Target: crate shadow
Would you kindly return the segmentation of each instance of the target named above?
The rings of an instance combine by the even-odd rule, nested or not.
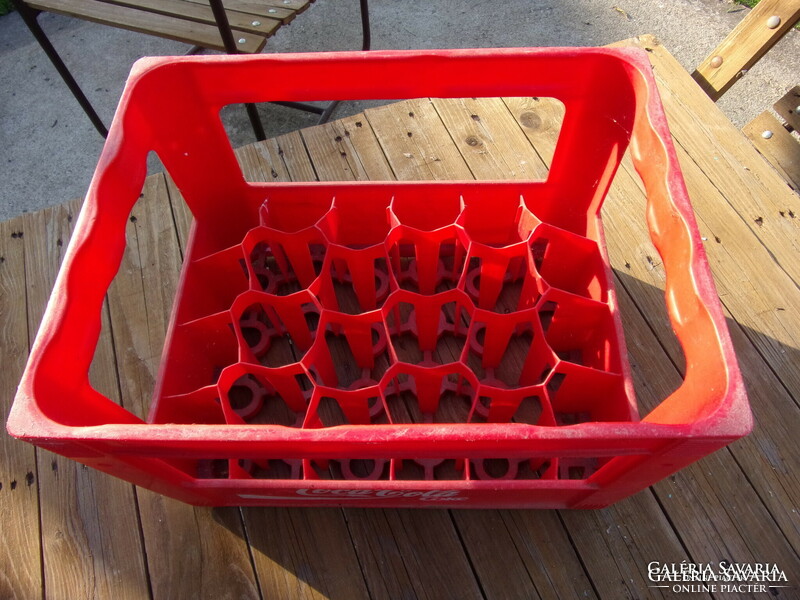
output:
[[[447,577],[447,588],[457,597],[470,596],[489,571],[471,568],[477,556],[486,556],[476,540],[492,540],[492,555],[506,566],[506,574],[518,572],[523,578],[534,577],[524,566],[544,559],[539,554],[540,545],[563,544],[578,588],[594,576],[583,555],[591,550],[576,539],[609,534],[608,522],[624,523],[632,511],[649,512],[656,531],[662,529],[669,536],[673,527],[652,494],[638,494],[605,509],[593,511],[518,510],[476,510],[466,511],[363,508],[241,508],[244,530],[230,518],[232,508],[212,509],[213,518],[244,539],[250,546],[264,597],[310,588],[332,600],[366,597],[381,587],[393,596],[414,597],[424,589],[440,589],[443,584],[441,568],[463,574]],[[647,342],[652,348],[654,334],[660,341],[654,352],[672,363],[671,369],[677,382],[684,367],[682,354],[671,330],[665,307],[659,314],[648,314],[646,325],[642,317],[643,308],[664,307],[663,290],[623,272],[614,271],[624,324],[638,323],[633,329],[625,329],[628,347]],[[786,356],[786,361],[800,364],[800,351],[729,318],[727,321],[756,418],[782,395],[784,401],[793,401],[779,383],[764,387],[765,360],[757,348],[770,347]],[[653,387],[668,393],[673,382],[657,382]],[[767,431],[756,429],[752,437],[769,436]],[[625,527],[613,527],[614,535],[621,535]],[[630,543],[621,537],[620,544]]]

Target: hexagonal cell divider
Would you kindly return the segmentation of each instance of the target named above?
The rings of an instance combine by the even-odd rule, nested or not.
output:
[[[455,287],[460,277],[466,255],[466,251],[457,233],[455,223],[461,209],[461,197],[453,192],[432,198],[427,196],[399,193],[393,197],[390,208],[397,224],[389,233],[386,243],[394,276],[400,288],[424,294],[431,294]]]
[[[320,276],[311,289],[317,294],[325,307],[337,312],[356,315],[380,308],[389,296],[398,286],[389,267],[389,259],[383,244],[357,250],[331,244],[326,251]]]
[[[374,311],[357,315],[349,315],[323,309],[315,343],[302,361],[311,374],[316,385],[345,390],[355,389],[376,385],[390,367],[392,360],[391,354],[387,349],[387,335],[383,317],[380,311]]]
[[[382,391],[378,385],[373,385],[350,390],[345,390],[320,386],[315,386],[311,399],[307,416],[303,425],[304,428],[310,428],[333,427],[339,425],[362,425],[388,423],[390,419]]]
[[[306,230],[315,226],[331,208],[333,204],[333,197],[327,190],[321,189],[314,193],[310,191],[299,197],[295,194],[285,195],[274,191],[267,195],[259,209],[259,221],[261,226],[277,232],[288,233],[296,233]]]
[[[619,339],[610,306],[605,304],[559,290],[551,289],[541,300],[538,306],[539,320],[547,343],[561,360],[597,369],[621,374],[621,359],[619,349]]]
[[[591,422],[628,422],[638,418],[636,406],[626,393],[623,377],[619,374],[598,370],[560,360],[544,384],[554,414],[556,425],[563,426]]]
[[[460,358],[466,339],[473,308],[472,302],[466,294],[459,290],[451,290],[430,296],[425,296],[401,290],[394,293],[383,308],[386,326],[390,339],[390,348],[394,360],[410,364],[417,364],[428,366],[457,362]]]
[[[470,246],[466,265],[459,283],[459,288],[464,289],[479,308],[500,313],[507,313],[533,307],[546,289],[546,285],[537,274],[524,243],[520,243],[503,249],[494,249],[475,244]]]
[[[290,427],[300,427],[305,419],[311,393],[311,385],[304,368],[298,363],[279,368],[272,369],[243,363],[239,363],[223,371],[217,386],[222,407],[226,420],[230,424],[242,424],[246,423],[280,425]]]
[[[601,302],[606,302],[607,298],[608,283],[605,264],[598,245],[595,241],[547,224],[540,224],[533,232],[529,241],[530,251],[537,271],[550,286]]]
[[[246,258],[246,266],[251,289],[279,295],[287,295],[308,287],[320,273],[326,245],[322,235],[316,228],[311,228],[295,233],[276,232],[263,227],[249,231],[242,244]]]
[[[166,396],[162,397],[161,401],[155,405],[155,409],[151,415],[151,422],[156,423],[218,424],[225,424],[226,420],[220,403],[218,391],[216,385],[209,385],[188,393]]]
[[[550,426],[556,425],[555,417],[546,392],[543,385],[539,385],[510,389],[482,383],[478,386],[477,393],[478,397],[475,413],[472,418],[472,422],[505,423],[523,423],[531,425]]]
[[[277,296],[261,292],[250,291],[238,296],[231,308],[231,315],[239,346],[239,360],[250,363],[273,367],[281,366],[300,361],[312,345],[316,336],[319,318],[322,310],[315,296],[306,289],[288,296]]]
[[[528,208],[521,196],[513,192],[502,193],[497,191],[493,193],[478,193],[468,194],[462,197],[463,209],[456,222],[462,228],[470,242],[494,248],[504,248],[527,240],[530,234],[540,221]]]
[[[461,362],[443,365],[425,366],[399,363],[393,366],[381,383],[381,390],[393,423],[470,423],[475,410],[478,382],[473,373]]]
[[[476,374],[481,383],[500,388],[518,388],[542,384],[556,363],[557,359],[545,340],[545,336],[539,323],[535,308],[502,315],[480,310],[474,313],[469,335],[468,345],[464,352],[463,360]]]

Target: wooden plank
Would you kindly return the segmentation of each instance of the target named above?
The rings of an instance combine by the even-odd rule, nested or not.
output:
[[[125,376],[121,378],[121,390],[126,407],[140,418],[146,419],[158,369],[168,321],[181,264],[173,221],[167,197],[165,178],[160,175],[147,179],[141,196],[131,213],[126,232],[127,247],[118,273],[109,290],[109,302],[119,369]]]
[[[323,600],[329,598],[366,599],[370,598],[342,512],[335,509],[270,508],[243,508],[249,540],[264,598],[311,598]]]
[[[302,12],[309,8],[315,0],[261,0],[259,3],[260,6],[272,6],[292,10],[298,13]]]
[[[119,272],[110,287],[108,297],[123,404],[138,415],[146,415],[152,393],[181,262],[181,258],[164,176],[159,174],[147,178],[142,196],[132,212],[126,232],[127,247]],[[213,509],[193,507],[139,488],[138,498],[152,590],[154,599],[213,597],[259,598],[258,584],[250,559],[239,511],[234,508]]]
[[[703,459],[698,463],[656,484],[653,488],[660,503],[676,529],[676,533],[693,561],[704,562],[763,560],[758,556],[766,556],[780,564],[792,566],[796,560],[793,550],[748,481],[753,471],[742,471],[727,451],[721,451]],[[640,295],[631,275],[620,275],[618,267],[620,307],[627,338],[632,370],[639,401],[646,413],[681,383],[682,376],[674,366],[674,357],[664,354],[658,344],[641,340],[641,329],[650,327],[657,334],[660,342],[672,335],[668,326],[654,326],[652,322],[645,323],[644,313],[633,304],[633,298],[638,302]],[[628,242],[635,237],[633,231],[614,235]],[[631,519],[618,517],[616,523],[628,523]],[[637,527],[628,532],[630,536],[639,535]],[[647,551],[658,558],[657,548]],[[663,290],[651,289],[663,298]],[[648,532],[638,543],[651,536]],[[624,507],[625,501],[613,507]],[[768,536],[763,535],[764,530],[771,532]],[[631,292],[632,288],[638,291],[634,296]]]
[[[298,132],[292,132],[287,134],[245,146],[236,150],[236,155],[246,180],[256,182],[287,181],[316,181],[317,177],[313,167],[304,149],[302,138]]]
[[[767,561],[782,565],[788,571],[798,568],[797,545],[797,522],[795,510],[796,484],[785,469],[790,469],[794,461],[786,456],[791,450],[778,427],[770,427],[762,418],[764,409],[754,403],[759,400],[751,397],[756,415],[757,433],[723,451],[710,455],[691,467],[655,485],[655,490],[665,510],[675,524],[681,539],[695,560],[715,562],[728,559],[734,562]],[[742,348],[752,348],[735,326],[734,337],[748,384],[753,381],[750,371],[754,368],[742,360]],[[766,401],[775,400],[777,404],[788,404],[779,394],[766,393]],[[797,421],[796,409],[784,417],[791,422]],[[657,374],[651,370],[646,375],[651,383],[656,380]],[[660,396],[672,386],[668,385],[656,391]],[[764,469],[772,470],[771,474],[760,473]],[[674,380],[663,379],[674,385]]]
[[[436,593],[440,586],[426,578],[420,581],[417,577],[417,566],[407,558],[400,546],[391,525],[389,511],[381,509],[345,509],[349,531],[354,543],[363,574],[371,596],[375,600],[382,599],[391,600],[397,598],[425,598]],[[429,586],[426,593],[425,585]]]
[[[313,162],[315,170],[322,181],[363,181],[367,180],[380,181],[394,179],[394,175],[385,158],[375,136],[364,115],[360,114],[302,130],[302,136]]]
[[[207,24],[216,27],[216,20],[208,3],[196,3],[183,0],[99,0],[113,5],[127,7],[152,13],[199,23]],[[283,24],[279,19],[263,18],[256,19],[254,15],[228,9],[226,13],[230,28],[234,31],[234,36],[239,31],[258,34],[267,37],[273,34]]]
[[[46,597],[142,598],[148,594],[148,585],[139,530],[138,516],[132,485],[41,449],[37,453],[41,515],[41,534]],[[26,215],[23,219],[25,231],[25,264],[27,279],[28,327],[31,332],[37,330],[72,230],[73,217],[79,210],[80,200]],[[118,391],[110,333],[106,324],[95,357],[92,381],[98,390],[117,400]]]
[[[508,111],[501,98],[477,99],[435,99],[433,104],[453,140],[472,171],[480,179],[498,177],[505,179],[533,180],[546,178],[547,171],[539,160],[532,161],[527,157],[531,152],[530,145],[524,136],[519,136],[519,127],[515,120],[508,117]],[[488,110],[493,118],[487,120],[483,118],[481,113]]]
[[[744,218],[752,232],[770,248],[778,251],[775,258],[796,282],[800,283],[800,266],[791,258],[795,252],[800,251],[800,220],[792,218],[791,214],[800,215],[800,196],[792,192],[775,173],[773,169],[741,135],[717,106],[710,102],[671,54],[652,36],[642,36],[622,43],[645,48],[652,62],[662,101],[668,115],[671,132],[678,143],[713,181],[729,204],[735,200],[735,208]],[[791,252],[779,251],[790,243]],[[690,117],[701,113],[703,117],[700,121]]]
[[[694,465],[656,484],[653,488],[681,540],[695,561],[712,562],[727,560],[742,562],[768,560],[792,570],[798,559],[790,539],[796,537],[796,526],[792,522],[794,484],[785,477],[784,469],[792,466],[781,464],[780,451],[773,451],[770,459],[765,460],[755,437],[761,437],[757,432],[726,450],[710,455]],[[629,350],[640,399],[646,411],[653,407],[681,382],[682,375],[673,367],[675,357],[663,354],[652,342],[644,346],[635,337],[629,335]],[[642,320],[642,313],[633,309],[629,293],[619,293],[627,333],[635,332],[630,326],[631,316]],[[778,474],[758,493],[753,480],[761,477],[765,468]],[[743,346],[739,328],[734,325],[733,331],[738,350],[747,349],[757,355],[745,338]],[[655,327],[648,322],[661,341],[672,335],[667,327]],[[642,287],[631,285],[633,277],[625,274],[620,280],[626,292]],[[797,409],[788,401],[791,412],[784,416],[792,423],[797,419]],[[780,430],[760,422],[769,433],[763,436],[766,440]],[[778,394],[769,393],[778,405],[786,406],[786,401],[781,402]],[[781,499],[771,504],[764,498],[781,494]]]
[[[236,150],[236,155],[242,168],[245,178],[249,181],[317,181],[317,176],[312,163],[306,151],[300,132],[292,132],[287,134],[261,142],[251,144]]]
[[[409,510],[387,509],[385,513],[392,532],[393,542],[387,545],[386,550],[390,550],[395,543],[404,563],[414,593],[418,598],[443,599],[456,599],[482,598],[481,586],[472,570],[453,524],[448,516],[448,511],[430,510]],[[512,565],[506,565],[506,576],[514,578],[516,571]],[[348,516],[352,515],[355,511],[349,511]]]
[[[800,17],[800,0],[761,0],[728,35],[698,66],[692,76],[709,97],[716,101],[751,67],[776,43],[790,30]],[[769,20],[774,17],[779,17],[779,23],[773,25]]]
[[[791,89],[774,104],[774,109],[777,113],[790,127],[796,131],[800,131],[800,85],[796,85]]]
[[[650,588],[651,583],[647,580],[647,565],[654,560],[679,564],[683,561],[692,562],[698,559],[684,550],[674,532],[664,526],[664,517],[650,493],[644,492],[620,502],[607,509],[584,511],[561,511],[561,515],[599,598],[673,598],[668,590]],[[693,598],[710,598],[709,594],[697,593]]]
[[[85,2],[81,0],[34,0],[26,3],[34,9],[53,12],[111,26],[162,37],[221,51],[225,49],[216,26],[193,22],[103,2]],[[262,50],[266,42],[266,37],[248,32],[248,34],[237,37],[237,50],[248,53],[256,53]],[[246,40],[240,43],[240,39]]]
[[[720,291],[721,300],[739,323],[753,331],[754,335],[751,339],[796,400],[800,401],[800,375],[785,351],[786,347],[796,348],[800,342],[800,328],[793,316],[800,307],[800,298],[796,292],[800,281],[800,269],[793,258],[796,252],[790,248],[797,245],[796,238],[787,238],[781,243],[778,233],[787,227],[772,228],[775,218],[762,217],[763,225],[758,225],[760,214],[747,212],[749,207],[740,206],[750,201],[759,203],[763,200],[752,189],[753,195],[743,194],[741,190],[722,193],[724,173],[701,168],[694,160],[694,156],[680,145],[677,151],[697,216],[707,238],[722,242],[707,245],[707,251]],[[759,238],[751,234],[752,228],[765,229]],[[796,221],[787,214],[787,218],[779,217],[782,221]]]
[[[298,14],[308,9],[315,0],[258,0],[256,1],[250,0],[249,4],[253,4],[257,10],[272,7],[294,12]],[[234,5],[228,0],[224,1],[226,9],[231,10]],[[270,15],[275,13],[266,13]],[[182,0],[185,1],[193,1],[191,0]],[[243,2],[239,4],[245,4]]]
[[[566,532],[555,511],[526,511],[519,525],[510,517],[515,511],[482,510],[469,512],[453,511],[453,517],[485,596],[489,598],[557,598],[572,597],[595,598],[595,593],[569,542]],[[542,563],[551,567],[543,570],[532,557],[539,553],[538,544],[515,533],[518,526],[530,533],[544,525],[554,536],[542,550],[565,559],[556,572],[555,562]],[[565,583],[568,578],[568,585],[555,586],[552,581]],[[505,571],[496,571],[500,565],[505,565]],[[535,539],[541,540],[541,535],[535,535]]]
[[[504,510],[500,513],[515,547],[529,574],[539,595],[544,598],[593,598],[598,597],[595,587],[577,558],[578,554],[570,539],[562,519],[557,511],[531,510]]]
[[[404,113],[400,114],[396,105],[389,105],[371,109],[365,114],[385,154],[392,154],[391,167],[397,180],[424,180],[473,179],[469,169],[460,156],[456,147],[452,144],[444,145],[439,142],[449,138],[449,134],[435,110],[432,110],[430,99],[417,99],[403,102]],[[398,118],[402,118],[403,127],[398,127]]]
[[[765,111],[744,126],[742,130],[754,146],[775,169],[794,191],[800,190],[800,142],[770,113]]]
[[[0,546],[0,598],[40,598],[43,581],[40,542],[38,483],[36,457],[37,450],[33,446],[11,438],[3,426],[0,436],[0,515],[3,526],[3,542]],[[0,407],[4,416],[8,415],[27,358],[29,341],[26,311],[26,283],[24,253],[24,229],[22,219],[17,219],[0,223],[0,316],[0,345],[2,349],[3,367],[0,371]]]

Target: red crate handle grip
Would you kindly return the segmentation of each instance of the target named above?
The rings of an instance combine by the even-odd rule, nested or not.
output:
[[[71,241],[21,385],[21,396],[35,403],[35,398],[74,397],[72,408],[57,400],[37,404],[44,416],[65,426],[74,423],[74,402],[84,405],[80,425],[143,422],[91,388],[88,382],[89,367],[99,338],[103,298],[122,260],[126,222],[145,182],[147,153],[152,150],[174,157],[166,166],[187,199],[196,218],[250,218],[246,215],[232,216],[227,203],[219,201],[248,189],[216,113],[225,104],[256,101],[404,97],[419,95],[421,80],[427,96],[453,97],[486,96],[553,96],[565,102],[567,112],[548,181],[568,186],[581,200],[567,207],[550,200],[562,212],[544,217],[571,223],[596,214],[633,128],[633,157],[648,192],[648,219],[655,243],[667,269],[667,300],[671,321],[682,342],[688,365],[685,383],[644,419],[653,423],[692,423],[718,410],[739,411],[745,429],[749,419],[740,378],[708,268],[703,260],[697,229],[645,53],[634,49],[594,49],[592,56],[601,61],[607,56],[633,73],[639,91],[635,121],[603,121],[587,108],[571,110],[575,73],[564,67],[579,53],[586,59],[586,49],[542,49],[308,54],[283,56],[146,59],[135,65]],[[601,132],[613,161],[587,159],[578,177],[562,157],[578,150],[590,134]],[[548,69],[548,82],[531,84],[527,80],[531,69]],[[691,272],[674,273],[668,265],[684,258],[691,264]],[[654,161],[666,161],[667,179],[656,179]],[[590,65],[583,75],[604,91],[610,83],[591,78]],[[616,94],[614,102],[634,101],[634,95]],[[710,338],[719,342],[712,349],[700,342]],[[597,102],[613,102],[601,93],[597,93]],[[77,282],[89,280],[94,284],[79,289]],[[544,195],[557,187],[544,185]]]
[[[652,240],[662,259],[667,276],[665,294],[669,318],[682,347],[686,361],[686,370],[683,384],[642,420],[653,423],[696,423],[714,415],[727,432],[732,432],[731,422],[737,423],[740,431],[735,437],[743,435],[752,429],[752,420],[743,383],[708,263],[705,259],[702,241],[660,100],[654,86],[646,93],[647,105],[638,108],[630,149],[634,165],[644,183],[647,197],[647,219]],[[689,264],[688,269],[674,269],[673,264]],[[658,177],[658,173],[666,173],[666,178]]]

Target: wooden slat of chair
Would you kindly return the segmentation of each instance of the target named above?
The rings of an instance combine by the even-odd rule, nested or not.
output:
[[[293,20],[298,11],[288,8],[282,4],[281,0],[273,0],[269,2],[240,0],[225,0],[224,3],[227,13],[232,10],[249,14],[254,16],[275,19],[279,20],[281,24],[285,24]],[[193,4],[197,4],[203,6],[208,6],[208,0],[182,0]]]
[[[99,0],[105,3],[122,6],[186,20],[216,26],[214,15],[207,2],[203,4],[184,0]],[[226,7],[226,12],[230,27],[234,32],[239,31],[258,34],[267,37],[272,34],[282,25],[282,21],[276,18],[262,17],[255,14],[243,13],[239,11],[231,10]]]
[[[800,142],[788,130],[784,125],[769,112],[765,111],[758,116],[745,126],[742,130],[756,148],[787,182],[793,190],[800,191]],[[792,109],[793,113],[797,112]]]
[[[57,13],[107,25],[162,37],[216,50],[225,50],[219,31],[216,25],[197,22],[104,2],[77,0],[32,0],[26,3],[34,9]],[[243,52],[256,53],[263,49],[266,42],[266,36],[249,33],[245,36],[235,36],[238,49]]]
[[[717,100],[785,34],[800,18],[800,0],[762,0],[699,65],[692,75],[704,91],[715,101]],[[779,20],[775,24],[775,16]]]

